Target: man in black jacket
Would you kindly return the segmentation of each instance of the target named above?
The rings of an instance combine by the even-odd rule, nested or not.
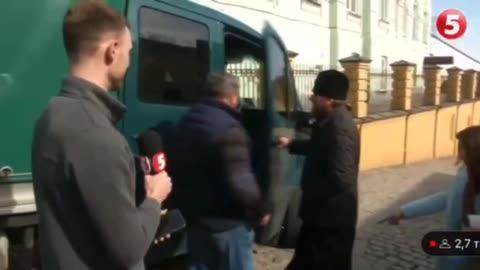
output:
[[[300,210],[300,216],[303,221],[303,226],[300,233],[294,257],[288,269],[303,270],[313,269],[332,270],[346,270],[351,269],[351,259],[357,219],[357,183],[359,164],[360,146],[358,130],[345,101],[349,86],[348,78],[342,73],[335,70],[328,70],[319,73],[316,79],[311,99],[312,103],[312,113],[316,120],[312,128],[311,138],[307,141],[291,140],[287,138],[280,138],[280,147],[289,147],[290,153],[306,155],[301,184],[303,195]]]
[[[175,189],[169,199],[170,207],[178,207],[185,216],[188,226],[189,255],[192,269],[227,270],[254,270],[253,245],[253,227],[260,223],[267,224],[269,217],[258,184],[252,171],[249,146],[249,138],[240,121],[240,115],[237,109],[239,102],[239,83],[237,78],[228,74],[211,74],[208,78],[205,92],[207,99],[193,106],[180,122],[171,135],[167,149],[169,161],[169,172],[174,180]]]
[[[64,81],[59,96],[53,98],[37,122],[32,147],[32,168],[34,191],[39,217],[39,240],[42,269],[55,270],[121,269],[144,270],[143,259],[155,236],[161,216],[160,204],[171,191],[171,181],[166,173],[146,177],[147,197],[138,207],[135,201],[135,170],[133,157],[125,138],[118,132],[115,126],[125,112],[125,107],[108,92],[120,89],[129,64],[129,53],[132,43],[127,23],[122,14],[101,1],[82,1],[70,9],[65,16],[63,26],[64,43],[70,62],[70,74]]]

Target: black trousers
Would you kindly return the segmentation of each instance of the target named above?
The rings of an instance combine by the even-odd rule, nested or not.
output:
[[[352,253],[355,236],[355,226],[335,227],[315,227],[304,224],[301,229],[297,243],[294,256],[286,270],[351,270],[352,264]]]

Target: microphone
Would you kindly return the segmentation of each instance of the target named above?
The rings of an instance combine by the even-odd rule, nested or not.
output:
[[[149,129],[143,133],[138,137],[138,144],[140,152],[143,156],[141,164],[142,170],[147,174],[155,174],[163,172],[166,168],[167,164],[167,160],[166,155],[164,152],[165,149],[161,135],[153,129]]]

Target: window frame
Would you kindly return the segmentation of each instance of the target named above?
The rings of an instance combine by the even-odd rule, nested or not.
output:
[[[352,13],[356,15],[361,15],[361,11],[360,13],[361,8],[360,5],[361,5],[360,0],[347,0],[346,3],[346,7],[348,11],[348,12]]]
[[[272,52],[271,45],[274,44],[282,53],[284,63],[283,77],[286,81],[285,88],[280,90],[285,90],[285,113],[285,119],[292,119],[293,115],[299,108],[299,102],[296,90],[294,76],[285,45],[276,31],[269,23],[263,31],[264,40],[265,58],[265,88],[268,92],[266,106],[271,114],[275,114],[279,115],[283,111],[277,110],[276,104],[275,104],[277,92],[271,77],[272,73],[271,71],[272,67]]]
[[[137,149],[136,137],[146,129],[154,126],[161,125],[165,128],[173,124],[180,119],[183,114],[189,107],[187,104],[181,105],[150,103],[145,103],[138,99],[138,84],[139,28],[139,10],[143,7],[148,8],[207,25],[209,32],[209,47],[219,46],[217,50],[210,50],[208,71],[218,72],[223,70],[224,65],[222,41],[221,36],[223,32],[224,25],[213,19],[202,15],[190,10],[168,4],[161,1],[151,0],[139,0],[135,1],[129,1],[126,11],[132,35],[133,47],[131,53],[131,64],[125,78],[123,90],[119,93],[119,97],[125,105],[129,108],[129,112],[123,118],[119,125],[132,149],[135,153]]]
[[[403,0],[403,8],[402,6],[403,12],[403,17],[402,34],[404,38],[407,38],[408,34],[408,16],[408,12],[407,1]]]
[[[146,6],[143,6],[138,9],[138,46],[137,85],[137,97],[140,102],[144,103],[161,105],[180,106],[187,106],[193,103],[192,102],[184,101],[186,102],[176,101],[172,99],[168,99],[148,100],[148,98],[142,97],[142,85],[141,81],[142,77],[141,72],[141,64],[142,56],[141,45],[143,37],[142,36],[142,10],[147,10],[155,12],[169,16],[175,17],[176,20],[182,20],[198,27],[202,27],[206,32],[206,41],[209,48],[211,42],[211,35],[210,30],[208,25],[199,21],[193,20],[184,16],[179,15],[170,13],[165,11]],[[207,74],[210,69],[211,63],[211,52],[208,48],[208,53],[207,57],[208,61],[206,64]],[[179,46],[175,42],[166,41],[163,43],[168,45]],[[194,48],[197,52],[198,47]],[[194,31],[197,33],[199,31]],[[160,32],[163,30],[159,30]]]
[[[430,19],[428,11],[425,10],[423,13],[423,21],[422,25],[423,27],[422,36],[422,40],[424,44],[428,44],[429,37],[430,35],[429,31],[430,29],[429,25],[430,21]]]
[[[412,38],[414,41],[418,41],[420,40],[419,35],[419,29],[420,23],[419,6],[418,1],[416,1],[414,2],[413,13],[413,18],[412,27],[413,25],[412,32]]]
[[[263,47],[262,40],[257,41],[252,39],[251,37],[248,37],[240,31],[227,28],[229,29],[225,29],[224,36],[225,66],[225,72],[229,72],[227,68],[228,64],[227,42],[227,38],[230,37],[239,40],[248,44],[252,46],[252,50],[255,46],[262,58],[264,58],[263,52],[264,48]],[[254,54],[253,52],[253,58],[258,66],[259,77],[255,78],[259,80],[257,87],[257,95],[258,100],[256,101],[255,108],[250,108],[257,110],[264,110],[264,99],[265,91],[263,83],[265,76],[265,71],[262,67],[264,64]],[[242,78],[236,74],[231,74],[239,77],[240,83],[242,88],[243,83]],[[242,104],[246,98],[252,98],[250,97],[245,97],[241,96]],[[249,55],[246,52],[245,55]]]
[[[388,22],[389,20],[389,0],[380,0],[380,20]]]
[[[305,3],[319,7],[323,6],[322,5],[323,0],[303,0],[304,4]]]
[[[386,89],[388,85],[388,66],[389,68],[388,56],[385,56],[385,55],[381,57],[381,72],[382,76],[381,87],[385,90],[389,90],[387,89]]]

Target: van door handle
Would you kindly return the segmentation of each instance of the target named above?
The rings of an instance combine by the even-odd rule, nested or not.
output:
[[[12,175],[13,173],[13,169],[12,167],[7,165],[8,166],[2,166],[0,169],[0,177],[8,177]]]
[[[4,166],[0,167],[0,179],[7,179],[11,177],[20,177],[29,176],[33,175],[29,172],[15,173],[12,167],[7,165],[8,166]]]

